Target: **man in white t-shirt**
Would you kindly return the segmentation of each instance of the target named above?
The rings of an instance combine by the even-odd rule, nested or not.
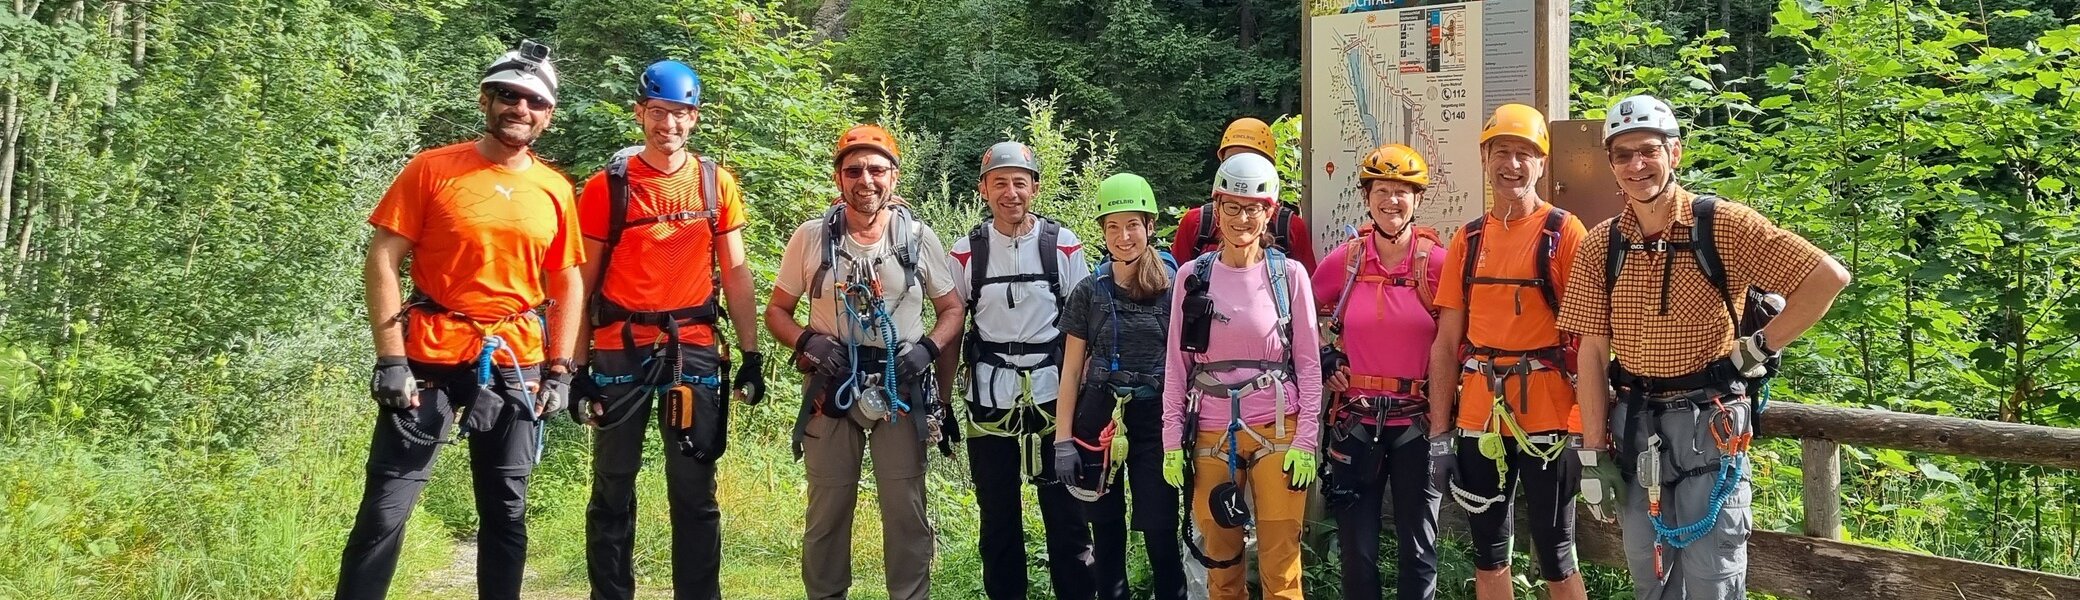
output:
[[[802,560],[805,596],[812,599],[847,598],[851,580],[851,536],[863,458],[871,445],[883,537],[889,599],[928,599],[934,533],[926,518],[924,480],[927,446],[945,439],[941,428],[951,410],[934,400],[932,366],[941,349],[956,345],[964,315],[942,247],[932,230],[890,202],[897,181],[899,152],[892,136],[878,125],[859,125],[840,136],[833,162],[841,200],[822,216],[798,226],[787,245],[764,320],[770,333],[794,349],[794,364],[805,373],[804,400],[795,428],[795,450],[807,467],[809,482]],[[795,310],[804,294],[810,298],[807,328],[797,321]],[[927,336],[923,316],[926,309],[936,313],[936,323]]]
[[[1035,483],[1047,542],[1051,579],[1056,597],[1079,600],[1095,596],[1091,535],[1080,504],[1060,483],[1046,454],[1053,432],[1054,406],[1060,381],[1061,333],[1056,324],[1067,296],[1090,271],[1075,233],[1029,211],[1038,189],[1039,165],[1030,148],[1010,140],[991,146],[982,158],[980,191],[992,216],[953,244],[954,281],[971,320],[959,354],[966,369],[967,448],[981,522],[979,546],[985,593],[993,599],[1023,599],[1029,596],[1020,480]],[[942,388],[951,392],[955,370],[950,352],[940,370]]]

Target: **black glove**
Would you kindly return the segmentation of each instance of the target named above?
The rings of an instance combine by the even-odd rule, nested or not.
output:
[[[545,418],[562,410],[567,406],[571,397],[574,374],[569,371],[557,371],[544,369],[540,390],[536,400],[539,418]]]
[[[1451,493],[1450,486],[1457,467],[1457,460],[1454,445],[1455,434],[1448,432],[1430,439],[1428,443],[1429,473],[1431,484],[1435,489],[1449,497]]]
[[[1080,455],[1077,449],[1076,442],[1072,440],[1060,440],[1053,443],[1053,462],[1057,479],[1065,484],[1075,483],[1081,469]]]
[[[905,344],[897,358],[897,374],[899,378],[908,378],[920,376],[927,372],[939,355],[941,350],[934,341],[927,337],[913,343]]]
[[[406,358],[399,356],[384,356],[378,358],[374,366],[370,386],[371,398],[384,407],[395,409],[406,409],[411,407],[418,390],[418,383],[410,368]]]
[[[1348,366],[1348,358],[1345,352],[1332,346],[1324,345],[1320,352],[1320,362],[1324,382],[1338,373],[1341,368]]]
[[[841,376],[852,370],[845,349],[833,336],[805,330],[795,345],[795,361],[798,367],[805,372],[831,377]]]
[[[733,391],[741,394],[746,405],[757,405],[763,401],[766,393],[763,368],[763,353],[754,351],[741,352],[741,363],[737,371],[733,385]]]

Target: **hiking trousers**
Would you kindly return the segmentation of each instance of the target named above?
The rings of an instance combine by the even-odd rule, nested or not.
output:
[[[434,462],[444,443],[427,443],[448,434],[459,419],[476,422],[467,439],[473,492],[479,521],[476,581],[480,600],[518,600],[528,543],[525,508],[528,480],[535,463],[543,431],[512,368],[501,368],[490,386],[480,386],[474,368],[467,366],[436,366],[413,363],[410,368],[422,384],[416,409],[379,409],[366,466],[366,482],[353,527],[346,538],[335,596],[338,600],[378,600],[387,597],[402,546],[405,525],[428,480]],[[537,368],[522,368],[526,381],[537,381]],[[458,408],[475,417],[457,416]]]
[[[866,421],[855,411],[839,418],[815,414],[806,425],[803,446],[809,486],[802,556],[802,570],[805,595],[812,600],[846,599],[852,580],[852,534],[863,461],[871,451],[883,535],[882,550],[888,597],[892,600],[923,600],[930,596],[929,573],[934,550],[934,532],[927,520],[925,498],[926,448],[917,431],[922,418],[904,414],[899,420]]]
[[[1141,531],[1150,564],[1152,596],[1157,600],[1182,600],[1187,596],[1183,549],[1179,539],[1180,491],[1162,479],[1161,405],[1159,396],[1152,393],[1137,397],[1126,405],[1122,419],[1128,446],[1125,463],[1107,487],[1108,493],[1083,507],[1093,535],[1094,572],[1097,597],[1103,600],[1124,600],[1129,599],[1128,530]]]
[[[1642,600],[1739,600],[1746,597],[1747,544],[1752,528],[1752,476],[1743,474],[1724,500],[1709,531],[1682,550],[1664,544],[1662,562],[1666,578],[1656,577],[1654,563],[1655,530],[1649,519],[1646,491],[1637,483],[1638,473],[1627,469],[1626,505],[1620,520],[1625,553],[1636,596]],[[1705,408],[1688,401],[1664,402],[1649,400],[1637,430],[1627,432],[1631,412],[1623,401],[1612,406],[1614,447],[1646,451],[1646,436],[1657,432],[1662,440],[1662,523],[1671,528],[1689,527],[1709,514],[1720,458],[1726,455],[1709,429],[1716,407]],[[1737,435],[1751,432],[1750,405],[1746,398],[1730,397],[1723,399],[1730,425]],[[1642,438],[1629,445],[1620,437],[1628,434]],[[1693,475],[1678,478],[1685,470]]]
[[[1378,569],[1382,505],[1390,501],[1397,543],[1397,573],[1396,598],[1408,600],[1432,600],[1436,597],[1438,516],[1441,494],[1429,484],[1427,442],[1423,430],[1428,426],[1419,419],[1413,424],[1380,427],[1379,438],[1366,445],[1366,456],[1356,457],[1360,486],[1357,502],[1334,512],[1341,555],[1343,599],[1380,599],[1383,590]],[[1393,491],[1391,501],[1386,497],[1390,483]]]
[[[1301,536],[1307,492],[1289,489],[1289,479],[1283,468],[1283,452],[1271,452],[1236,475],[1248,501],[1256,529],[1258,548],[1258,573],[1265,599],[1300,600],[1302,571]],[[1225,429],[1198,431],[1194,447],[1221,449],[1215,455],[1194,457],[1192,511],[1196,528],[1202,533],[1205,553],[1216,560],[1225,560],[1243,554],[1244,530],[1223,528],[1213,520],[1208,501],[1215,486],[1230,480]],[[1208,570],[1208,597],[1212,600],[1239,600],[1247,598],[1245,560],[1231,567]],[[1286,416],[1288,437],[1277,439],[1273,423],[1249,428],[1274,444],[1290,444],[1297,425],[1294,416]],[[1261,447],[1253,436],[1237,432],[1237,450],[1246,460]]]
[[[677,600],[719,600],[719,576],[722,553],[720,514],[715,491],[715,465],[682,454],[666,425],[664,410],[653,410],[654,395],[646,393],[622,406],[610,407],[601,422],[620,425],[595,431],[591,498],[585,513],[587,573],[593,600],[631,600],[634,596],[633,555],[637,507],[636,478],[643,464],[643,449],[653,411],[656,429],[664,440],[663,451],[670,525],[673,594]],[[647,352],[600,351],[594,354],[593,370],[610,376],[635,373]],[[720,356],[714,346],[680,346],[684,373],[703,375],[716,371]],[[611,399],[628,392],[634,384],[606,386],[602,395]]]
[[[1023,523],[1022,486],[1029,479],[1023,472],[1035,449],[1025,436],[972,435],[965,440],[980,518],[979,548],[985,594],[995,600],[1022,600],[1029,597],[1029,580]],[[1092,538],[1082,502],[1073,497],[1055,475],[1052,460],[1041,460],[1036,478],[1032,478],[1042,519],[1048,555],[1048,571],[1056,599],[1086,600],[1095,596]],[[1051,443],[1051,434],[1041,436],[1041,444]],[[1040,405],[1051,411],[1052,403]]]

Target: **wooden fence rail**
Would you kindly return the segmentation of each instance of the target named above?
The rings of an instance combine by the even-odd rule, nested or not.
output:
[[[2080,470],[2080,430],[1852,408],[1815,406],[1778,401],[1771,404],[1761,427],[1762,437],[1800,439],[1804,472],[1802,498],[1807,519],[1801,534],[1756,530],[1750,538],[1748,581],[1750,590],[1787,598],[1817,600],[1920,599],[1967,600],[2080,599],[2080,578],[1841,541],[1840,445],[1845,444]],[[1582,560],[1621,568],[1625,565],[1619,526],[1595,521],[1584,509],[1577,518],[1578,556]],[[1448,534],[1465,536],[1466,513],[1447,500],[1440,520]],[[1520,511],[1518,532],[1528,531]]]

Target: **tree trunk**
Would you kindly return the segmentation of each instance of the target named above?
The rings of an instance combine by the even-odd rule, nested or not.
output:
[[[845,38],[844,22],[849,13],[852,0],[823,0],[817,11],[812,18],[812,25],[818,39],[841,40]]]
[[[1253,0],[1238,0],[1238,43],[1239,55],[1250,58],[1255,58],[1256,30],[1253,8]],[[1243,114],[1256,116],[1258,89],[1254,83],[1245,83],[1241,90],[1241,107]]]
[[[4,113],[0,113],[0,239],[4,239],[11,228],[13,185],[18,154],[17,147],[21,129],[20,106],[20,93],[14,88],[18,82],[18,76],[10,76],[7,83]]]

